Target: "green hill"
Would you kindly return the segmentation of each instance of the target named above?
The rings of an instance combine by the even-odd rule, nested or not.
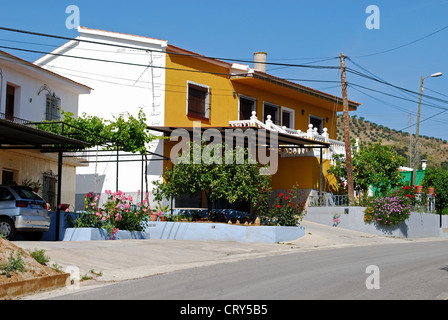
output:
[[[410,137],[409,132],[399,131],[366,120],[362,117],[358,117],[355,115],[349,118],[350,136],[351,139],[358,139],[364,143],[371,142],[376,143],[381,139],[383,145],[392,145],[400,155],[406,158],[406,166],[409,166],[409,153]],[[420,136],[420,155],[421,159],[427,159],[427,167],[448,167],[448,142],[439,138],[424,136]],[[342,115],[338,115],[337,136],[338,140],[343,141],[343,120]],[[414,134],[411,141],[415,142],[415,136]]]

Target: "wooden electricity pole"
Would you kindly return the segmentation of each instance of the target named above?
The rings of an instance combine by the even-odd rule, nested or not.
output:
[[[343,116],[344,138],[346,158],[347,182],[348,193],[349,205],[354,205],[354,192],[353,173],[352,162],[351,143],[349,129],[348,99],[347,94],[346,70],[345,61],[345,57],[342,52],[340,55],[341,83],[342,87],[343,107]]]

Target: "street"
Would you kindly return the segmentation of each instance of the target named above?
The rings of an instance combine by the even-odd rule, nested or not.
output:
[[[192,268],[135,280],[121,282],[88,290],[75,291],[71,294],[54,297],[51,299],[75,300],[116,299],[151,300],[155,299],[166,300],[236,300],[240,299],[259,300],[301,300],[312,299],[323,300],[330,299],[365,300],[422,299],[439,300],[448,299],[448,252],[445,241],[427,241],[357,247],[318,250],[279,255],[218,264],[202,267]],[[372,288],[373,283],[378,289]]]

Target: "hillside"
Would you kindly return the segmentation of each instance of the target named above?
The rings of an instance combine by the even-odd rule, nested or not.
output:
[[[410,139],[409,132],[399,131],[365,120],[363,117],[351,116],[349,121],[350,125],[350,139],[358,139],[364,143],[371,142],[375,143],[382,139],[382,145],[393,145],[399,154],[406,158],[406,166],[409,166],[409,149]],[[423,136],[420,136],[420,151],[421,159],[427,159],[427,167],[433,167],[448,166],[448,142],[439,138]],[[343,120],[342,115],[338,115],[337,138],[338,140],[343,141]],[[413,143],[416,136],[413,136]]]

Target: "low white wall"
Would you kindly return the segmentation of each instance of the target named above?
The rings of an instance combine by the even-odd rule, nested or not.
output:
[[[149,223],[145,231],[141,232],[137,232],[119,231],[114,235],[114,239],[157,239],[178,240],[225,241],[248,242],[274,243],[279,242],[295,240],[305,235],[305,228],[300,226],[294,227],[268,226],[249,226],[231,225],[219,223],[200,223],[178,222],[162,222],[158,221]],[[110,238],[103,229],[89,228],[69,228],[65,230],[63,241],[105,240]]]
[[[435,214],[425,213],[418,213],[412,212],[408,220],[392,227],[388,226],[383,226],[373,223],[364,223],[364,213],[365,207],[308,207],[307,213],[303,219],[307,221],[315,222],[336,227],[344,228],[373,234],[399,237],[410,238],[439,237],[448,237],[448,215],[442,216],[442,229],[440,226],[440,216]],[[334,216],[338,217],[338,222],[333,222]]]

